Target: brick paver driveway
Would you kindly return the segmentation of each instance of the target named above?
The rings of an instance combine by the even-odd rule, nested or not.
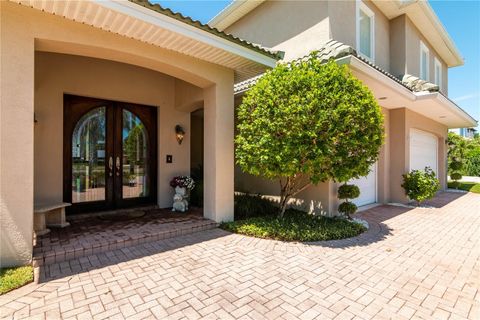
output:
[[[479,319],[480,239],[480,195],[444,193],[432,203],[439,208],[427,209],[423,208],[411,209],[387,206],[376,207],[361,214],[372,225],[368,232],[354,239],[321,243],[303,244],[287,243],[243,237],[216,229],[181,237],[91,256],[47,267],[43,270],[52,280],[30,285],[0,297],[0,309],[3,317],[69,318],[87,319],[120,318],[139,319],[156,318],[165,319],[230,318],[253,319],[376,318]]]

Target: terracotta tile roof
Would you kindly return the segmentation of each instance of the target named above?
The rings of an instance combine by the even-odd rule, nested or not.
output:
[[[385,75],[394,81],[402,85],[413,92],[427,91],[432,92],[439,91],[439,86],[420,79],[417,77],[410,75],[403,75],[401,79],[393,75],[359,55],[352,47],[335,40],[328,40],[323,47],[316,52],[317,58],[321,60],[322,63],[326,63],[329,59],[339,59],[348,56],[353,56],[372,67],[381,73]],[[259,75],[234,85],[234,92],[237,94],[247,90],[256,83],[256,81],[263,75]],[[291,63],[308,59],[309,55],[292,61]]]
[[[178,12],[174,12],[170,9],[164,8],[158,4],[154,4],[146,0],[128,0],[131,2],[146,8],[167,16],[205,31],[227,40],[238,44],[242,46],[260,53],[271,57],[275,59],[283,59],[284,52],[271,50],[260,45],[249,42],[211,27],[207,24],[204,24],[197,20],[193,20],[191,17],[185,16]]]

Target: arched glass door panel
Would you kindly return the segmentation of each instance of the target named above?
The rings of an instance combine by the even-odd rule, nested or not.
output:
[[[124,109],[122,113],[122,149],[123,153],[122,166],[122,197],[125,199],[143,197],[148,197],[150,191],[148,187],[149,172],[148,171],[149,166],[148,161],[148,137],[146,128],[141,119],[129,111]]]
[[[106,185],[105,176],[106,154],[105,150],[106,144],[106,107],[98,107],[83,115],[77,123],[72,134],[72,202],[76,203],[105,200],[105,195]]]

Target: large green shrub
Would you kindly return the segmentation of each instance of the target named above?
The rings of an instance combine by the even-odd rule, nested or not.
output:
[[[476,138],[475,140],[470,142],[471,149],[467,151],[465,162],[463,173],[466,175],[471,176],[475,176],[480,177],[480,138]]]
[[[375,163],[384,138],[383,119],[381,109],[370,90],[351,74],[347,66],[339,66],[333,60],[323,65],[314,51],[307,59],[289,64],[281,64],[266,73],[246,94],[238,110],[238,134],[236,138],[236,162],[244,172],[267,179],[280,181],[280,217],[285,212],[289,199],[313,184],[328,180],[345,181],[368,174],[370,166]]]
[[[449,132],[448,137],[448,153],[449,173],[456,171],[460,171],[463,175],[470,176],[480,176],[480,137],[477,136],[473,139],[467,139],[452,132]],[[452,164],[456,162],[462,162],[461,168],[453,168]]]
[[[401,186],[403,187],[407,196],[411,199],[417,201],[417,203],[420,203],[435,196],[436,192],[440,190],[440,184],[438,180],[435,175],[434,171],[430,168],[426,166],[425,170],[413,170],[408,173],[403,175],[403,182]]]

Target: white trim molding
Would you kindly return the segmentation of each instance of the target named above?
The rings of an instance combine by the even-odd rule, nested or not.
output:
[[[424,44],[424,42],[420,40],[420,47],[419,66],[419,76],[422,80],[429,81],[429,76],[430,70],[429,66],[430,62],[430,56],[428,47]],[[423,53],[425,53],[426,59],[425,64],[426,62],[425,70],[425,74],[423,74],[423,67],[422,63],[423,61],[422,56],[423,58]]]
[[[356,3],[356,45],[358,54],[363,57],[369,60],[373,63],[375,62],[375,16],[374,12],[361,0],[357,0]],[[370,27],[370,47],[371,57],[361,52],[360,45],[360,12],[362,12],[369,17],[371,22]]]
[[[434,57],[434,83],[438,85],[440,89],[441,92],[443,88],[442,82],[443,80],[442,74],[443,70],[442,69],[442,64],[438,58],[436,57]],[[438,73],[437,71],[438,69]]]

